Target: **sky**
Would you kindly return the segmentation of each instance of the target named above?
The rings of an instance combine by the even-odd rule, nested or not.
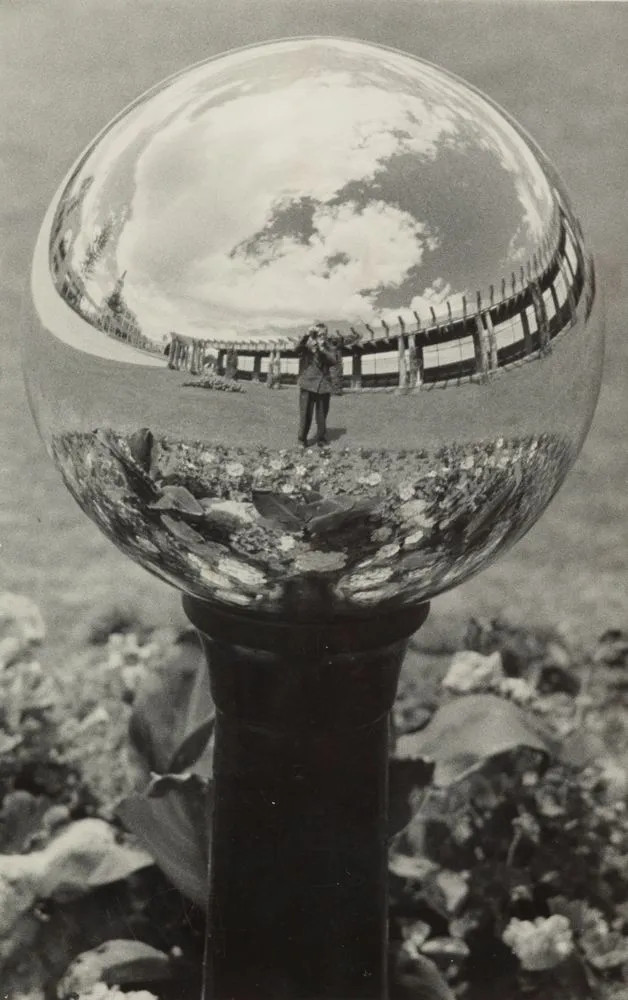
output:
[[[139,100],[95,141],[73,179],[69,194],[79,189],[86,175],[95,177],[70,225],[73,267],[80,272],[87,246],[106,225],[112,230],[108,245],[86,286],[96,303],[110,294],[119,275],[126,272],[124,295],[146,334],[160,343],[169,330],[200,337],[243,338],[295,332],[317,319],[358,324],[428,316],[430,306],[445,315],[447,303],[459,310],[463,294],[472,299],[531,258],[550,230],[554,205],[552,188],[531,147],[493,105],[449,75],[389,50],[346,41],[297,40],[245,50],[198,66]]]

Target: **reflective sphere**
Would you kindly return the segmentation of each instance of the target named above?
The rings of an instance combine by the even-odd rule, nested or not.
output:
[[[50,206],[37,241],[23,359],[30,400],[42,437],[79,505],[121,549],[154,573],[196,596],[231,607],[305,617],[359,613],[423,601],[471,576],[522,535],[540,516],[574,462],[590,424],[600,384],[603,323],[591,314],[595,295],[594,267],[568,196],[547,158],[502,110],[456,77],[402,53],[354,41],[310,38],[280,41],[229,53],[183,71],[140,98],[106,128],[73,166]]]

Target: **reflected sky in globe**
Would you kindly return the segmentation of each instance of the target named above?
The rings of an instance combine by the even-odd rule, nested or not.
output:
[[[263,337],[274,331],[290,334],[319,317],[329,322],[368,323],[453,307],[458,309],[463,295],[474,299],[530,260],[552,228],[553,193],[530,142],[487,100],[441,70],[392,51],[335,39],[309,39],[269,44],[202,64],[152,91],[120,116],[85,154],[62,199],[76,206],[64,222],[71,268],[82,274],[90,243],[106,232],[102,250],[84,283],[89,296],[99,306],[125,274],[124,297],[148,337],[159,342],[170,329],[192,336]]]

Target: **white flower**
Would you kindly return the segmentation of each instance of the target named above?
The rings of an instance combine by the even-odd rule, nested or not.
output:
[[[290,483],[283,483],[280,488],[281,492],[285,494],[290,494],[294,493],[295,488],[294,484]]]
[[[308,470],[306,466],[302,465],[296,465],[294,469],[294,473],[299,476],[302,476],[306,474]]]
[[[239,462],[231,462],[226,465],[225,470],[226,474],[230,477],[235,478],[241,476],[244,472],[244,466]]]
[[[385,587],[368,590],[351,592],[350,599],[355,604],[371,606],[378,604],[387,596]]]
[[[390,579],[393,573],[393,569],[389,567],[382,567],[353,574],[346,579],[343,584],[352,590],[361,591],[365,591],[379,587]]]
[[[501,680],[503,676],[501,656],[498,651],[487,657],[475,651],[465,650],[454,654],[449,669],[441,685],[448,690],[460,693],[486,690]]]
[[[317,550],[313,550],[308,552],[304,552],[298,555],[295,563],[297,570],[304,572],[328,572],[340,569],[346,564],[346,557],[344,553],[336,551],[325,552]]]
[[[279,549],[283,552],[288,552],[292,550],[296,545],[295,539],[291,536],[286,534],[281,536],[278,543]]]
[[[623,805],[628,793],[628,774],[625,767],[621,765],[618,761],[610,757],[604,757],[599,762],[601,769],[601,777],[611,801],[618,801]]]
[[[235,580],[241,584],[256,589],[263,587],[266,583],[266,578],[264,574],[256,568],[230,556],[224,556],[219,559],[217,568],[219,574],[223,574],[231,579]]]
[[[408,523],[421,527],[425,526],[429,522],[425,515],[427,504],[425,500],[419,499],[413,499],[402,504],[400,508],[401,517]]]
[[[374,486],[379,484],[382,480],[382,475],[376,472],[372,472],[365,476],[360,477],[358,481],[363,485]]]
[[[129,646],[129,634],[127,633],[116,632],[109,635],[107,644],[111,647],[121,648]]]
[[[460,465],[461,469],[466,471],[471,469],[474,465],[474,460],[472,456],[468,456],[463,459]]]
[[[574,946],[572,929],[569,920],[563,915],[556,914],[546,918],[538,917],[534,922],[512,918],[503,934],[503,940],[511,949],[520,961],[522,968],[528,971],[540,971],[554,968],[565,960],[573,952]]]
[[[234,590],[222,589],[216,589],[214,596],[217,599],[230,604],[234,604],[238,606],[247,606],[251,604],[253,600],[253,596],[239,593]]]
[[[189,562],[198,572],[203,582],[213,587],[225,588],[233,585],[219,573],[215,572],[203,559],[189,552],[187,557]]]
[[[216,453],[211,451],[203,451],[200,456],[202,461],[208,464],[216,460]]]
[[[528,705],[535,699],[536,695],[535,689],[524,678],[516,678],[506,677],[498,680],[497,687],[498,693],[503,697],[508,698],[518,704],[523,705]]]
[[[278,458],[274,458],[269,461],[269,466],[272,471],[277,471],[283,468],[284,464],[283,460]]]
[[[398,488],[398,495],[402,501],[407,501],[411,500],[414,495],[415,491],[415,486],[411,483],[401,483]]]
[[[495,443],[495,447],[499,449],[503,448],[505,443],[503,437],[499,437]]]
[[[254,477],[262,477],[266,476],[270,474],[270,469],[265,466],[260,466],[255,469],[253,473]]]
[[[259,520],[259,516],[253,504],[241,501],[229,500],[222,500],[204,499],[200,501],[202,506],[208,515],[215,514],[225,514],[237,519],[243,523],[249,524]]]

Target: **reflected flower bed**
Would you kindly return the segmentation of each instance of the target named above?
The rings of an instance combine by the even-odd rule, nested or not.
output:
[[[353,613],[425,600],[461,582],[529,528],[549,502],[576,455],[570,441],[553,434],[454,445],[434,450],[386,452],[373,449],[334,448],[272,451],[261,447],[229,448],[154,436],[148,428],[126,436],[106,428],[90,433],[73,432],[55,436],[51,446],[66,483],[83,509],[121,549],[168,582],[181,581],[190,593],[210,601],[254,609],[308,615]]]
[[[201,388],[219,391],[244,393],[242,385],[233,379],[228,379],[223,376],[213,373],[198,379],[183,383],[183,387],[194,388]]]

